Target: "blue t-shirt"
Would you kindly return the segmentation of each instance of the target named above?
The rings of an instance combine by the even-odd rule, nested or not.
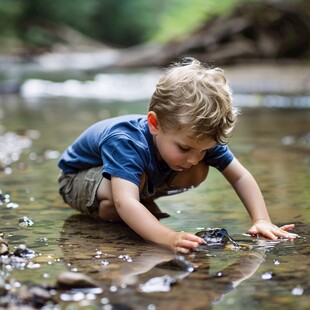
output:
[[[102,166],[102,172],[104,176],[109,177],[112,175],[132,182],[138,186],[140,185],[140,178],[143,173],[146,173],[148,181],[150,187],[156,187],[173,171],[165,162],[157,160],[155,146],[147,122],[147,117],[144,115],[126,115],[97,122],[81,134],[72,145],[67,148],[61,157],[58,166],[66,173],[74,173],[95,167]],[[207,152],[204,159],[207,164],[216,168],[221,171],[225,169],[232,160],[234,156],[226,145],[218,145]]]

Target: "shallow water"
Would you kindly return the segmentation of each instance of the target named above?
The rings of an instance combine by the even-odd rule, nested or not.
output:
[[[293,241],[272,242],[267,240],[253,240],[244,234],[250,225],[249,217],[231,188],[217,171],[211,170],[209,177],[199,188],[182,194],[159,199],[158,203],[163,211],[172,215],[161,221],[174,229],[196,232],[207,227],[225,227],[234,238],[253,245],[250,251],[214,250],[186,257],[199,266],[196,272],[188,273],[153,267],[174,257],[170,252],[145,242],[124,225],[99,222],[77,214],[63,203],[57,192],[57,158],[67,145],[85,128],[99,119],[127,113],[145,113],[147,102],[104,104],[98,101],[50,98],[27,101],[15,96],[0,98],[0,134],[3,143],[0,152],[0,188],[2,192],[0,205],[1,229],[12,253],[16,245],[23,244],[36,252],[35,257],[30,259],[31,264],[20,266],[1,264],[1,279],[13,286],[19,287],[18,283],[55,285],[56,277],[63,271],[70,270],[90,275],[103,290],[88,291],[82,290],[65,292],[58,296],[63,307],[73,304],[81,308],[120,309],[234,309],[307,309],[309,300],[310,258],[309,233],[310,206],[309,180],[310,164],[310,109],[288,109],[244,108],[230,145],[237,157],[254,174],[262,189],[273,221],[279,225],[291,222],[296,224],[296,231],[302,237]],[[31,227],[19,226],[19,219],[25,215],[35,223]],[[167,285],[167,276],[177,280],[174,285]],[[15,133],[9,137],[5,133]]]

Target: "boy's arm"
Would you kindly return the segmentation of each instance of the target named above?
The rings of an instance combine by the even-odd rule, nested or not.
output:
[[[112,191],[115,207],[119,215],[126,224],[142,237],[147,240],[160,244],[165,245],[179,252],[186,253],[191,249],[196,247],[200,244],[204,243],[203,239],[191,233],[180,232],[176,232],[160,223],[154,215],[143,205],[139,202],[139,188],[134,183],[117,177],[112,176],[111,181]]]
[[[261,234],[269,238],[274,240],[278,237],[291,238],[297,237],[297,234],[289,233],[287,231],[294,228],[294,224],[285,225],[280,228],[273,224],[272,223],[267,210],[262,193],[257,183],[254,178],[246,168],[242,166],[238,160],[235,157],[232,162],[226,167],[222,173],[231,184],[233,187],[249,213],[253,223],[252,227],[247,232],[251,234]]]

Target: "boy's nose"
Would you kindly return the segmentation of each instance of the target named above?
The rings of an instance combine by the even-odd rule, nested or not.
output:
[[[187,159],[187,163],[191,165],[192,166],[194,166],[198,164],[199,162],[199,158],[196,156],[192,156]]]

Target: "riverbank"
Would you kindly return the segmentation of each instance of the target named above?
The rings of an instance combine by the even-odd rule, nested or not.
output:
[[[161,72],[161,68],[157,67],[135,68],[119,68],[117,64],[122,55],[121,51],[110,49],[103,49],[95,51],[81,52],[74,53],[70,52],[46,54],[35,57],[30,60],[23,59],[12,56],[0,56],[0,93],[15,93],[19,92],[23,83],[31,79],[40,79],[53,82],[63,82],[67,80],[90,81],[98,74],[112,75],[116,73],[137,73],[148,76],[152,75],[155,82]],[[263,61],[253,61],[221,66],[225,70],[226,74],[234,93],[241,94],[267,94],[286,95],[290,96],[295,95],[310,95],[310,61],[285,60]],[[140,90],[142,85],[136,85]],[[134,83],[130,87],[135,88]]]

